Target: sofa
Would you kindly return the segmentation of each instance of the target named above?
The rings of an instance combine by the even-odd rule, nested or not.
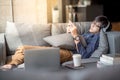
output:
[[[7,22],[6,29],[5,33],[1,33],[0,36],[0,65],[4,65],[6,62],[6,57],[14,54],[15,51],[18,46],[26,45],[43,46],[52,46],[66,49],[71,50],[74,48],[75,44],[74,45],[73,40],[69,34],[66,34],[66,31],[67,23],[58,23],[40,24],[31,24],[19,23]],[[98,49],[94,51],[90,58],[99,58],[102,54],[113,53],[111,54],[120,53],[120,32],[117,31],[103,32],[101,29],[100,34],[100,38],[99,45]],[[80,34],[84,34],[82,33],[87,32],[90,26],[91,22],[74,22],[78,29],[78,33]],[[57,41],[59,41],[58,43],[54,43]],[[65,40],[69,40],[68,42]],[[28,54],[32,54],[34,53],[30,53]]]

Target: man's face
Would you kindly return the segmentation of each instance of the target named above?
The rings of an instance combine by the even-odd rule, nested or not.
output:
[[[93,21],[91,24],[89,31],[93,33],[95,33],[99,32],[101,24],[100,22]]]

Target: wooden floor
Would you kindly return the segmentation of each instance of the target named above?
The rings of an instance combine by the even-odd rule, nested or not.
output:
[[[113,22],[112,25],[112,30],[115,31],[120,31],[120,22]]]

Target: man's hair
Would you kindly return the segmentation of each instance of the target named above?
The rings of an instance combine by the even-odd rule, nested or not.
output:
[[[111,31],[112,27],[111,23],[110,22],[106,16],[100,15],[101,16],[97,16],[95,19],[96,22],[100,22],[101,24],[102,25],[99,27],[104,28],[108,27],[107,30],[107,31]]]

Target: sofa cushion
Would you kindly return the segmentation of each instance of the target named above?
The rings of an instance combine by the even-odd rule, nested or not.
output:
[[[66,28],[68,24],[69,23],[53,23],[52,26],[52,30],[51,31],[52,35],[56,35],[64,33],[66,33]],[[88,31],[90,26],[90,23],[92,22],[74,22],[74,23],[76,26],[78,30],[79,35],[80,34],[84,34],[83,33]]]
[[[10,54],[14,54],[14,52],[18,46],[25,45],[27,45],[40,46],[38,45],[42,46],[44,45],[45,46],[49,45],[43,40],[43,37],[49,36],[50,34],[50,25],[43,25],[37,24],[33,25],[29,24],[19,23],[7,22],[6,33],[5,31],[6,39],[8,46],[9,50],[11,51]]]
[[[66,33],[66,31],[67,23],[53,23],[52,26],[51,34],[54,35],[63,34],[61,33]]]
[[[10,50],[10,53],[8,54],[13,54],[15,50],[17,47],[22,45],[22,43],[19,37],[18,31],[17,31],[15,23],[11,22],[7,22],[5,34],[5,36],[9,50]],[[23,23],[19,24],[19,25],[23,25],[21,24]],[[8,52],[9,52],[9,51],[8,50]]]
[[[108,52],[108,42],[107,35],[101,28],[100,34],[99,45],[97,49],[98,50],[95,50],[91,56],[92,57],[99,57],[103,54],[107,54]]]
[[[42,46],[49,46],[49,44],[44,41],[43,38],[51,35],[51,24],[34,24],[32,28],[33,32],[33,34],[37,42],[37,45]]]
[[[55,35],[46,37],[43,39],[51,45],[55,47],[60,47],[60,48],[72,50],[75,49],[75,44],[72,36],[70,35],[72,34],[64,33],[63,34]]]

